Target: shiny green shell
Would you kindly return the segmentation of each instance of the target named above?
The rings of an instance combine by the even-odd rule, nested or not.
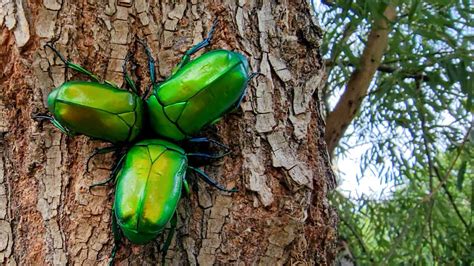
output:
[[[142,127],[143,113],[143,105],[140,97],[128,91],[117,88],[107,84],[103,84],[95,82],[79,81],[70,81],[63,84],[51,92],[48,97],[48,108],[58,122],[74,134],[77,133],[114,143],[123,142],[130,142],[138,135]]]
[[[183,140],[196,134],[204,127],[212,123],[237,107],[244,95],[249,77],[247,60],[242,54],[226,50],[212,50],[186,64],[165,81],[153,89],[153,93],[147,101],[151,126],[157,134],[173,140]]]
[[[144,244],[157,237],[172,217],[177,207],[181,194],[182,186],[187,167],[187,158],[185,153],[180,147],[167,141],[154,139],[139,142],[128,151],[123,166],[118,174],[114,206],[117,223],[126,237],[132,242],[138,244]]]

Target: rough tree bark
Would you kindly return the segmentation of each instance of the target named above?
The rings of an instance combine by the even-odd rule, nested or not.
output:
[[[198,181],[190,198],[184,197],[180,204],[178,232],[167,258],[169,263],[210,265],[214,263],[259,264],[291,263],[330,264],[334,259],[336,215],[327,202],[327,194],[335,185],[323,136],[324,126],[320,111],[318,92],[324,71],[319,51],[321,32],[312,19],[307,3],[303,1],[231,1],[202,3],[198,1],[148,1],[143,0],[75,1],[49,0],[39,1],[3,0],[0,11],[0,111],[0,232],[0,263],[9,265],[20,264],[105,264],[108,260],[113,244],[110,222],[113,186],[89,190],[89,185],[107,177],[114,159],[113,155],[98,156],[93,160],[90,173],[85,172],[86,160],[93,150],[106,144],[83,137],[66,137],[47,122],[37,123],[30,118],[33,113],[46,111],[46,97],[50,91],[64,81],[64,70],[60,61],[42,47],[46,42],[53,41],[59,50],[74,61],[108,80],[122,85],[120,67],[128,49],[134,49],[136,37],[146,38],[157,60],[157,71],[162,79],[166,77],[185,51],[204,37],[213,19],[218,16],[219,22],[211,48],[237,49],[250,58],[251,68],[264,74],[251,82],[247,95],[238,112],[227,116],[216,126],[205,131],[231,147],[233,154],[221,161],[205,167],[207,172],[229,187],[238,186],[239,192],[231,195],[214,190]],[[141,264],[159,261],[158,243],[136,246],[127,243],[118,252],[117,261],[123,264]],[[138,66],[134,73],[144,87],[148,81],[144,54],[137,49]],[[85,77],[69,72],[70,79],[80,79]]]

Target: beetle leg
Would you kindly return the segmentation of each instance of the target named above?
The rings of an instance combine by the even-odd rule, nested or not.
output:
[[[111,147],[98,148],[94,150],[94,151],[89,157],[86,164],[86,171],[88,174],[89,170],[89,164],[92,158],[97,155],[100,154],[105,154],[110,152],[115,151],[119,149],[119,147],[113,146],[109,146]]]
[[[96,183],[89,186],[89,189],[91,189],[97,186],[102,186],[107,184],[115,180],[121,166],[125,157],[125,155],[123,155],[114,167],[108,179],[101,182]]]
[[[91,189],[98,186],[102,186],[107,184],[114,180],[114,177],[109,177],[108,179],[97,183],[95,183],[89,186],[89,189]]]
[[[150,91],[152,86],[153,86],[153,84],[149,84],[147,87],[146,91],[145,92],[142,96],[141,99],[144,100],[145,100],[146,96],[148,95]]]
[[[148,62],[150,78],[153,85],[156,84],[156,77],[155,64],[155,60],[150,49],[146,43],[146,42],[140,39],[137,39],[138,43],[139,43],[144,47]]]
[[[183,185],[187,195],[189,196],[191,193],[190,189],[189,184],[185,177],[183,179]]]
[[[54,117],[47,115],[33,115],[32,118],[36,120],[40,120],[44,119],[48,120],[57,128],[62,132],[67,135],[70,136],[74,136],[74,134],[68,129],[59,123]]]
[[[229,152],[222,154],[214,154],[202,153],[196,152],[198,153],[187,153],[186,155],[189,157],[199,157],[207,159],[219,159],[226,156],[227,155],[231,153]]]
[[[95,81],[100,82],[99,78],[91,72],[87,70],[79,65],[73,63],[69,60],[66,60],[62,54],[55,48],[52,45],[48,43],[44,46],[50,48],[60,59],[64,64],[65,64],[66,68],[70,68],[80,73],[84,74],[88,76]]]
[[[227,109],[224,113],[230,113],[235,111],[239,108],[240,104],[242,101],[246,93],[247,87],[247,85],[241,96],[239,100],[237,101]],[[246,84],[247,84],[255,77],[261,75],[263,76],[263,74],[259,72],[253,72],[249,77],[246,82]],[[213,121],[212,123],[214,123]]]
[[[114,262],[116,254],[120,246],[121,242],[121,236],[119,226],[118,226],[114,210],[112,208],[112,230],[114,238],[114,247],[113,247],[109,263],[109,266],[115,265],[114,264]]]
[[[258,72],[253,72],[246,81],[246,85],[247,84],[244,91],[243,92],[239,100],[229,107],[224,113],[231,112],[233,112],[237,110],[245,95],[247,90],[247,86],[250,81],[255,77],[259,75],[265,76],[262,73]]]
[[[230,151],[230,148],[226,145],[220,142],[213,139],[210,139],[206,137],[198,137],[194,138],[191,138],[187,140],[188,142],[201,143],[211,143],[216,145],[222,148],[227,152]]]
[[[259,72],[253,72],[249,77],[247,81],[249,81],[253,79],[255,77],[259,75],[260,75],[264,76],[265,75]]]
[[[200,156],[202,157],[210,158],[214,158],[218,159],[227,155],[231,153],[231,152],[230,148],[226,145],[218,141],[204,137],[195,137],[197,138],[192,138],[187,140],[188,142],[195,143],[211,143],[223,149],[224,151],[225,152],[221,155],[218,155],[206,154],[210,156]],[[193,156],[191,152],[189,155]],[[202,153],[199,154],[202,155],[204,154]],[[195,155],[198,156],[199,156],[199,155]]]
[[[171,228],[165,241],[162,248],[162,265],[165,265],[165,261],[166,255],[176,230],[177,224],[177,211],[175,211],[171,220],[170,221]]]
[[[176,67],[172,70],[172,75],[175,73],[190,61],[191,55],[192,55],[202,49],[209,45],[212,39],[215,29],[216,26],[218,22],[218,19],[216,18],[213,23],[210,29],[206,38],[202,41],[194,46],[186,52],[183,56],[181,60]]]
[[[70,133],[72,132],[70,131],[65,127],[60,124],[57,120],[53,118],[51,121],[52,124],[62,132],[65,134],[69,136],[73,136],[74,134]]]
[[[188,166],[188,168],[192,170],[196,173],[208,184],[215,187],[220,190],[228,192],[236,192],[239,190],[235,188],[229,190],[220,184],[215,180],[210,177],[204,172],[201,169],[192,167],[193,166]]]
[[[215,29],[216,26],[218,22],[217,18],[216,18],[213,23],[210,29],[206,38],[202,41],[194,46],[189,50],[185,53],[185,56],[190,56],[195,53],[209,45],[212,39]]]
[[[132,53],[129,51],[126,56],[122,65],[122,69],[123,77],[126,83],[131,90],[135,93],[137,93],[138,92],[135,83],[130,76],[127,71],[127,64],[130,60]]]

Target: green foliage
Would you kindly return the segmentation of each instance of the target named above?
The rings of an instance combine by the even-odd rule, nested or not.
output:
[[[465,163],[468,158],[472,158],[474,150],[471,145],[471,148],[461,147],[439,159],[437,164],[443,181],[434,183],[434,188],[430,189],[429,173],[426,168],[421,166],[412,168],[409,175],[413,178],[400,187],[391,195],[390,199],[379,200],[362,197],[355,200],[349,200],[339,192],[335,191],[332,196],[332,200],[339,209],[340,223],[340,235],[348,241],[352,252],[357,262],[362,265],[373,264],[431,264],[435,262],[439,264],[460,265],[474,261],[474,254],[471,246],[472,238],[471,223],[472,211],[470,205],[473,196],[472,185],[474,181],[474,173],[470,170],[466,170],[465,177],[469,184],[461,189],[455,189],[457,180],[451,176]],[[446,195],[446,189],[454,201],[452,203]],[[452,161],[456,161],[455,166],[451,165]],[[464,217],[464,223],[458,216]]]
[[[472,202],[474,185],[472,131],[473,119],[474,67],[472,59],[474,55],[474,5],[469,1],[434,0],[426,1],[411,0],[398,2],[397,19],[392,25],[388,48],[373,82],[348,135],[344,137],[336,150],[336,156],[341,156],[363,142],[372,145],[361,158],[362,175],[368,172],[378,173],[381,180],[398,185],[394,193],[382,200],[363,197],[349,200],[337,192],[333,198],[340,213],[341,220],[340,227],[341,236],[349,241],[353,253],[360,264],[460,264],[474,261],[474,254],[472,250]],[[340,0],[328,5],[322,15],[322,20],[326,30],[323,53],[328,61],[328,81],[324,94],[329,110],[343,91],[352,72],[356,69],[374,18],[381,18],[388,1],[350,1]]]

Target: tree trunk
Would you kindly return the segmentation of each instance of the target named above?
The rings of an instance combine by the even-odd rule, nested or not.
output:
[[[252,70],[263,74],[250,82],[247,94],[239,110],[206,131],[207,136],[216,137],[231,147],[233,154],[216,163],[205,167],[205,171],[228,187],[237,186],[240,191],[233,194],[223,193],[197,181],[191,197],[183,197],[180,204],[178,230],[167,257],[168,262],[174,264],[281,264],[286,263],[329,264],[335,259],[336,215],[328,203],[327,194],[335,185],[323,136],[324,128],[317,92],[322,86],[323,67],[319,50],[321,31],[312,19],[307,3],[303,1],[229,1],[208,3],[179,1],[149,2],[142,0],[77,1],[45,0],[41,3],[34,1],[7,0],[0,3],[0,87],[0,130],[2,137],[0,144],[0,264],[106,264],[113,246],[111,227],[111,208],[114,192],[113,186],[88,190],[90,184],[107,178],[115,158],[111,155],[100,155],[91,160],[90,173],[86,173],[86,161],[95,148],[108,145],[82,136],[69,138],[47,122],[35,122],[30,118],[33,113],[46,111],[46,98],[49,92],[64,81],[64,68],[61,62],[42,46],[51,40],[63,54],[105,79],[122,84],[121,65],[128,50],[134,50],[139,65],[133,72],[143,89],[149,82],[144,53],[135,44],[136,37],[146,39],[157,61],[157,72],[162,79],[168,75],[186,50],[204,38],[215,17],[219,20],[211,47],[238,50],[249,58]],[[126,242],[117,253],[117,262],[124,264],[155,263],[160,260],[159,240],[141,247]],[[85,79],[85,77],[69,71],[69,79]]]

